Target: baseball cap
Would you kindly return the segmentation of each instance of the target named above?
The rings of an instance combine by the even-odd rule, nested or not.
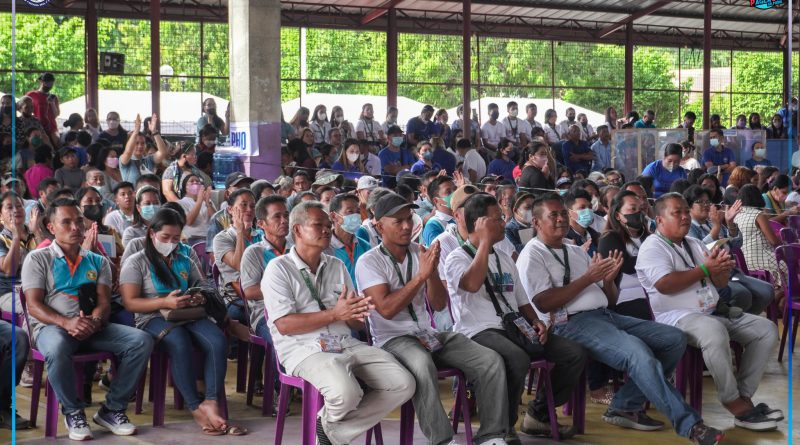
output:
[[[329,185],[333,184],[342,179],[342,176],[331,171],[321,171],[317,174],[317,178],[312,185],[312,187]]]
[[[563,177],[559,179],[558,179],[556,183],[556,187],[559,187],[566,184],[572,184],[573,182],[571,178]]]
[[[425,105],[422,110],[425,111],[429,112],[433,112],[435,111],[433,106],[431,105]]]
[[[463,204],[471,195],[479,192],[478,188],[471,184],[466,184],[457,188],[453,193],[450,201],[451,209],[454,211],[461,207]]]
[[[374,205],[372,210],[375,220],[378,220],[386,216],[391,216],[405,208],[415,209],[419,207],[415,204],[409,202],[397,193],[391,192],[380,198]]]
[[[379,181],[375,178],[371,176],[361,176],[357,182],[356,190],[365,190],[363,189],[371,190],[379,186]]]
[[[485,176],[480,180],[480,184],[485,184],[488,182],[492,182],[494,183],[501,182],[504,180],[504,176],[494,174],[490,174]]]
[[[226,178],[225,185],[226,188],[233,186],[239,185],[242,181],[248,181],[247,187],[255,180],[247,176],[241,172],[234,172],[229,174]]]
[[[6,176],[2,181],[2,185],[6,186],[13,182],[20,182],[20,179],[16,177],[12,176]]]

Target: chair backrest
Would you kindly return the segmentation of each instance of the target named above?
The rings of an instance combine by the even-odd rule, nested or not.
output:
[[[196,243],[192,245],[192,249],[193,249],[200,260],[203,268],[201,271],[205,277],[207,276],[208,270],[208,256],[206,250],[206,242],[201,241]]]
[[[33,337],[31,329],[31,325],[30,318],[28,312],[27,303],[26,298],[24,292],[20,291],[19,295],[23,313],[24,317],[25,325],[31,344],[32,349],[34,347],[33,342]]]
[[[791,227],[781,229],[780,234],[781,240],[786,244],[792,244],[797,242],[797,230]]]
[[[789,215],[788,218],[787,223],[787,227],[792,229],[796,234],[800,233],[800,215]]]
[[[776,248],[775,253],[778,266],[782,261],[786,266],[786,277],[782,268],[778,267],[779,272],[782,276],[783,282],[786,283],[787,295],[792,300],[800,298],[800,280],[797,273],[800,272],[800,244],[788,244]]]
[[[784,228],[785,227],[781,224],[775,221],[771,220],[769,220],[770,227],[771,227],[776,236],[780,237],[780,230]]]
[[[741,270],[745,275],[749,275],[749,271],[747,267],[743,253],[741,250],[742,249],[731,247],[730,251],[731,255],[733,255],[737,265],[737,268]]]

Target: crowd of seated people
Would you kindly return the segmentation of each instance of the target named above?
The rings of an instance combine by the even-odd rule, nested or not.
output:
[[[469,382],[479,424],[475,444],[519,444],[521,435],[551,436],[548,401],[541,391],[528,404],[520,422],[518,409],[531,361],[545,359],[553,364],[550,383],[555,406],[567,403],[586,369],[591,402],[608,405],[601,420],[618,427],[652,432],[666,427],[646,412],[645,403],[664,414],[678,435],[700,445],[718,444],[725,436],[685,402],[670,380],[687,346],[699,348],[720,400],[738,427],[758,431],[775,430],[784,417],[775,400],[763,400],[756,392],[777,341],[777,326],[761,314],[772,304],[783,305],[785,283],[771,250],[781,243],[769,226],[800,212],[797,180],[770,166],[762,145],[753,147],[753,165],[739,166],[719,127],[711,131],[708,150],[695,155],[692,141],[661,147],[662,157],[646,166],[638,178],[626,178],[611,166],[609,130],[656,127],[653,111],[618,120],[613,107],[606,111],[607,122],[595,129],[571,108],[562,122],[548,109],[543,123],[536,122],[537,106],[528,104],[522,117],[517,103],[509,102],[502,120],[496,104],[489,105],[490,118],[481,128],[460,110],[451,127],[446,112],[427,106],[401,129],[393,108],[383,123],[376,121],[371,104],[365,104],[357,121],[347,122],[340,107],[302,109],[284,125],[281,175],[269,181],[233,172],[218,191],[198,163],[227,131],[227,120],[217,116],[213,100],[204,102],[195,142],[173,147],[162,138],[156,114],[124,131],[112,111],[103,130],[93,110],[69,120],[64,138],[27,109],[23,98],[17,123],[34,129],[24,140],[15,175],[4,176],[0,190],[0,309],[24,313],[13,283],[21,283],[32,339],[18,329],[16,359],[19,383],[30,386],[30,366],[24,353],[32,343],[46,358],[45,372],[61,405],[70,439],[83,440],[94,436],[85,411],[95,376],[108,392],[92,421],[119,436],[137,432],[125,411],[156,343],[169,355],[172,378],[200,430],[207,435],[245,435],[249,431],[226,418],[220,405],[231,349],[251,332],[275,347],[281,368],[317,387],[326,401],[315,426],[319,444],[347,444],[410,400],[428,443],[454,444],[452,425],[440,401],[437,368],[457,368]],[[91,365],[78,389],[70,357],[86,350],[108,351],[120,358],[114,369],[97,376]],[[10,369],[3,368],[0,407],[2,426],[27,424],[9,406]],[[729,249],[740,249],[749,267],[768,270],[776,278],[772,284],[750,278],[737,268]],[[732,367],[730,340],[743,347],[737,370]],[[557,424],[562,439],[578,433],[567,425]],[[624,373],[628,380],[614,391],[609,382]],[[682,127],[693,129],[694,115],[687,112]],[[465,118],[470,120],[471,138],[462,138]],[[6,353],[8,324],[0,321]],[[275,367],[274,357],[251,357]],[[191,358],[196,348],[205,358],[198,364]],[[278,381],[256,391],[276,391]],[[53,79],[43,75],[39,83],[52,86]]]

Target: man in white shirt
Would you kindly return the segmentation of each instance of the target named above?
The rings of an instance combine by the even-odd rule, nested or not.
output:
[[[522,396],[531,361],[545,359],[556,364],[550,375],[555,405],[559,406],[566,402],[577,384],[586,359],[586,354],[582,346],[565,338],[549,334],[547,326],[538,317],[521,283],[513,259],[507,254],[492,247],[505,238],[504,225],[501,211],[496,199],[489,194],[474,194],[464,202],[463,211],[466,227],[469,233],[467,242],[448,256],[445,269],[453,311],[459,314],[455,330],[501,355],[506,367],[509,408],[509,430],[506,440],[510,443],[517,438],[514,429],[518,419],[517,405]],[[536,399],[529,402],[521,431],[527,435],[551,435],[547,399],[540,390]],[[531,336],[527,350],[522,348],[509,337],[503,322],[513,319],[518,330]],[[570,437],[573,433],[572,428],[559,427],[561,438]]]
[[[498,121],[499,115],[499,108],[497,104],[492,103],[488,105],[489,120],[482,125],[481,130],[481,135],[484,147],[493,153],[497,151],[498,145],[501,139],[506,136],[507,131],[505,126],[502,122]]]
[[[280,361],[288,374],[298,376],[315,386],[326,400],[317,420],[316,432],[320,444],[339,444],[348,443],[371,428],[392,411],[410,398],[415,390],[414,379],[391,355],[380,349],[368,346],[351,336],[351,329],[362,329],[364,320],[373,306],[370,298],[362,298],[356,294],[349,274],[341,261],[322,252],[328,248],[332,234],[331,221],[318,201],[305,201],[292,208],[289,225],[295,245],[289,253],[270,261],[261,282],[261,294],[270,296],[264,300],[268,325]],[[362,381],[370,390],[366,397],[361,385]]]
[[[411,242],[413,204],[393,192],[381,198],[373,209],[383,243],[362,255],[357,264],[356,273],[358,288],[376,306],[369,316],[374,344],[392,353],[414,376],[418,388],[412,400],[422,430],[431,444],[452,444],[453,429],[439,399],[437,366],[454,367],[464,372],[466,379],[474,384],[481,426],[474,439],[474,443],[503,445],[508,422],[505,369],[499,354],[473,342],[462,334],[433,331],[426,306],[426,299],[432,310],[444,310],[448,301],[448,294],[439,276],[437,266],[440,253],[439,245],[435,243],[428,249]]]
[[[508,116],[504,118],[502,122],[506,128],[506,138],[513,141],[516,147],[527,147],[529,141],[531,136],[531,126],[525,119],[518,119],[518,104],[512,101],[507,104]]]
[[[578,122],[576,120],[576,112],[574,108],[570,107],[566,109],[566,119],[562,121],[558,124],[557,131],[559,136],[563,139],[568,139],[568,134],[569,130],[572,125],[578,125]],[[582,141],[586,139],[581,138]]]
[[[583,345],[595,360],[628,374],[630,380],[618,390],[603,417],[604,421],[613,425],[645,431],[661,430],[665,424],[647,416],[643,409],[647,399],[670,419],[677,433],[701,445],[715,445],[725,436],[722,432],[703,424],[700,415],[684,402],[682,395],[668,382],[666,376],[672,373],[684,352],[687,340],[680,330],[658,323],[620,315],[606,309],[618,299],[615,281],[622,264],[622,252],[617,252],[605,259],[597,253],[591,260],[581,247],[562,242],[569,228],[569,215],[559,195],[551,192],[534,201],[533,214],[537,237],[527,244],[520,254],[517,266],[523,286],[539,311],[549,315],[555,333]]]
[[[486,175],[486,164],[484,160],[478,152],[467,139],[460,139],[456,144],[457,153],[464,158],[462,170],[465,179],[467,179],[472,183],[476,183]]]
[[[537,113],[537,107],[535,103],[529,103],[526,107],[526,120],[531,128],[542,128],[542,124],[535,120]]]
[[[715,382],[719,399],[725,408],[735,416],[735,426],[757,431],[774,430],[783,416],[782,411],[769,408],[766,404],[753,405],[752,398],[757,389],[778,339],[776,326],[769,319],[739,311],[735,312],[725,303],[718,306],[719,296],[716,289],[726,286],[735,262],[727,251],[716,248],[709,252],[701,240],[687,236],[691,223],[689,207],[682,195],[668,192],[655,202],[657,233],[645,240],[640,249],[636,267],[638,277],[649,296],[656,321],[676,327],[687,334],[689,344],[702,350],[703,358]],[[738,341],[744,348],[744,353],[738,365],[738,373],[733,370],[730,340]]]

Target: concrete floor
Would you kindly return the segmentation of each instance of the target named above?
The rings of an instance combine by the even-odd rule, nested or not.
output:
[[[250,435],[242,437],[213,437],[202,435],[194,423],[188,411],[178,411],[172,408],[170,390],[167,396],[167,425],[162,428],[152,428],[152,405],[145,403],[143,414],[132,416],[132,421],[139,426],[138,436],[116,437],[98,427],[94,428],[95,439],[111,444],[149,444],[158,445],[189,444],[199,440],[205,443],[249,443],[274,444],[275,418],[260,418],[260,408],[246,406],[244,394],[235,393],[235,363],[229,363],[227,385],[231,420],[250,429]],[[780,423],[778,432],[756,433],[733,427],[733,419],[718,403],[712,378],[704,378],[703,415],[706,423],[726,431],[725,445],[757,445],[800,444],[800,421],[795,420],[792,439],[787,436],[789,419]],[[635,444],[659,445],[686,444],[690,442],[675,435],[671,428],[656,432],[641,432],[620,429],[606,424],[600,418],[606,407],[589,403],[586,418],[586,434],[564,443],[608,445]],[[788,363],[785,356],[783,365],[777,362],[775,351],[755,399],[756,403],[764,401],[788,414],[787,404],[791,402],[787,391]],[[300,444],[300,406],[295,402],[287,419],[282,444]],[[17,442],[26,444],[53,443],[44,439],[44,397],[41,398],[39,428],[17,432]],[[383,436],[385,445],[397,444],[399,439],[399,409],[382,422]],[[16,397],[20,413],[27,419],[30,405],[30,390],[21,387]],[[800,401],[800,362],[795,361],[793,368],[794,380],[791,401]],[[448,411],[453,406],[448,382],[441,382],[440,389],[444,405]],[[555,444],[555,441],[521,435],[523,444]],[[0,445],[11,441],[10,430],[0,430]],[[425,444],[425,438],[417,427],[414,443]],[[59,440],[66,441],[65,428],[60,418]],[[95,386],[94,401],[102,400],[104,392]],[[652,417],[667,421],[661,413],[651,410]],[[97,408],[97,402],[87,410],[87,416],[93,415]],[[463,444],[463,432],[455,437]],[[363,439],[354,440],[354,444],[366,443]],[[564,417],[561,423],[570,423],[571,419]],[[800,352],[794,358],[800,359]],[[133,411],[132,403],[128,412]]]

